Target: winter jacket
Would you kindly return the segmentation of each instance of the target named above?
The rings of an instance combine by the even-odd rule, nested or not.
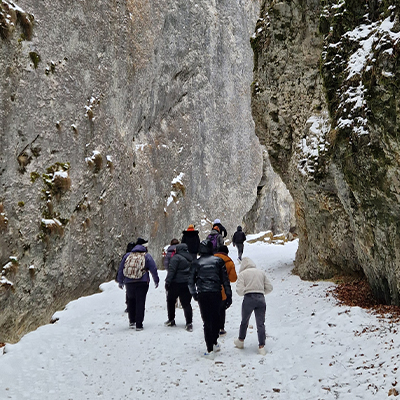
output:
[[[192,261],[192,258],[188,251],[188,247],[186,243],[176,245],[176,254],[172,257],[168,267],[168,271],[167,276],[165,282],[168,285],[172,283],[188,283],[190,270],[190,265]]]
[[[121,264],[120,262],[117,278],[118,283],[122,284],[140,282],[145,282],[150,283],[150,277],[149,270],[151,274],[154,282],[158,287],[159,278],[156,265],[154,260],[151,255],[147,253],[147,248],[141,245],[136,245],[132,250],[132,252],[141,252],[145,253],[145,265],[146,271],[142,278],[138,279],[131,279],[123,275],[124,264],[126,259],[130,253],[126,253],[122,259]]]
[[[210,234],[206,237],[208,238],[208,236],[213,236],[217,235],[217,248],[212,252],[216,253],[218,250],[220,246],[224,245],[224,240],[222,236],[219,232],[215,230],[211,230]]]
[[[188,284],[190,293],[195,297],[198,293],[215,292],[220,292],[222,284],[228,297],[232,298],[232,292],[227,272],[224,261],[220,258],[212,255],[212,248],[207,241],[202,241],[199,248],[200,257],[192,262],[190,270],[189,280]]]
[[[189,253],[196,254],[198,253],[199,245],[200,244],[199,231],[197,230],[192,230],[194,231],[188,230],[186,230],[182,232],[183,234],[182,238],[181,243],[185,243],[187,244]]]
[[[273,289],[272,285],[268,279],[264,271],[257,269],[255,264],[249,257],[244,257],[242,260],[237,282],[236,287],[236,291],[239,296],[242,296],[249,293],[259,293],[266,294],[270,293]]]
[[[246,240],[246,236],[244,232],[242,231],[242,227],[238,225],[237,230],[234,234],[232,240],[233,245],[239,244],[243,244]]]
[[[163,261],[163,265],[166,271],[168,268],[171,258],[175,251],[177,245],[170,245],[167,250],[166,254]]]
[[[225,261],[225,266],[227,270],[228,277],[230,282],[236,282],[237,278],[236,270],[235,269],[235,265],[231,258],[225,253],[221,252],[219,252],[213,255],[220,258]],[[227,299],[226,298],[224,287],[223,286],[221,291],[222,299],[223,300]]]
[[[220,223],[216,223],[212,225],[214,226],[218,226],[219,230],[220,228],[220,233],[223,237],[224,239],[227,235],[227,231],[225,227]]]

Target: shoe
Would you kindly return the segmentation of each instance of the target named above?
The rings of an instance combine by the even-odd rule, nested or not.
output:
[[[263,356],[267,355],[266,354],[266,350],[265,347],[262,347],[258,349],[258,353]]]
[[[188,323],[190,324],[186,324],[185,328],[188,332],[192,332],[193,331],[193,327],[192,323]]]
[[[213,350],[215,353],[221,351],[221,345],[218,343],[213,345]]]
[[[142,331],[143,329],[143,327],[136,327],[136,331]]]
[[[244,348],[244,341],[241,341],[241,340],[237,338],[237,339],[234,340],[234,343],[237,348],[242,349]]]
[[[170,327],[176,326],[175,320],[169,320],[165,322],[164,325]]]
[[[221,329],[219,332],[219,336],[224,336],[228,333],[223,329]]]
[[[130,329],[135,329],[136,325],[136,323],[130,323],[129,326]]]
[[[203,357],[207,359],[214,360],[215,356],[215,353],[213,351],[209,352],[206,351],[203,355]]]

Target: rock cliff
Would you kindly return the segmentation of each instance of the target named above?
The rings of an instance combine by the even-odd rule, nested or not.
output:
[[[252,41],[255,57],[255,76],[253,85],[252,106],[257,135],[268,150],[272,166],[282,178],[294,199],[298,232],[300,239],[296,260],[296,270],[305,279],[329,278],[336,274],[365,274],[377,298],[386,303],[399,304],[400,278],[399,205],[399,125],[398,121],[399,105],[397,89],[399,78],[399,2],[337,0],[339,1],[296,0],[292,1],[264,1]]]
[[[0,341],[16,341],[24,333],[50,321],[52,314],[72,299],[95,291],[100,283],[114,278],[118,263],[128,242],[140,236],[150,239],[149,250],[159,263],[162,247],[191,223],[195,223],[204,236],[214,218],[220,218],[231,234],[254,203],[263,171],[262,149],[256,136],[250,107],[253,57],[249,41],[259,12],[259,1],[156,0],[96,1],[24,0],[14,1],[2,0],[0,8],[0,130],[0,272]]]

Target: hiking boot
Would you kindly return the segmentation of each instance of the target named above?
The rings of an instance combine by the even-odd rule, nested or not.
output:
[[[221,347],[219,343],[213,345],[213,350],[215,353],[221,351]]]
[[[163,324],[166,326],[171,327],[176,326],[175,320],[168,320]]]
[[[223,329],[221,329],[219,332],[219,336],[224,336],[228,333]]]
[[[263,356],[267,355],[266,354],[266,350],[264,346],[263,347],[259,347],[258,349],[258,353]]]
[[[234,343],[237,348],[242,349],[244,348],[244,341],[241,341],[241,340],[237,338],[237,339],[234,340]]]
[[[202,355],[205,359],[214,360],[215,356],[215,353],[213,351],[209,352],[206,351],[206,352]]]
[[[135,329],[136,325],[135,321],[134,323],[129,323],[129,328],[131,329]]]
[[[142,331],[143,329],[143,327],[136,327],[136,331]]]
[[[185,328],[188,332],[192,332],[193,331],[193,327],[192,323],[188,323],[190,324],[186,324]]]

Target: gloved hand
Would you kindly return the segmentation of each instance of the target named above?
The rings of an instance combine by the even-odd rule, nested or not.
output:
[[[231,306],[232,302],[232,297],[227,297],[226,302],[225,308],[227,309]]]
[[[155,288],[157,289],[159,285],[158,281],[156,284],[155,282]]]
[[[192,295],[193,299],[196,301],[198,301],[198,294],[196,293]]]
[[[119,283],[119,285],[118,285],[120,289],[123,289],[124,288],[124,284],[123,283]]]

